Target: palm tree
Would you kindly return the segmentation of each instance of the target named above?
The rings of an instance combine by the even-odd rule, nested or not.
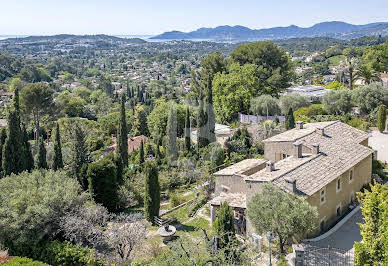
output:
[[[346,58],[343,64],[345,68],[349,74],[349,87],[351,91],[353,88],[353,84],[354,78],[353,74],[357,64],[357,60],[354,58],[349,58],[351,59]]]
[[[380,77],[379,73],[374,70],[366,65],[360,65],[357,69],[355,75],[355,79],[359,79],[364,81],[366,84],[370,84],[372,82],[376,81],[380,81]]]

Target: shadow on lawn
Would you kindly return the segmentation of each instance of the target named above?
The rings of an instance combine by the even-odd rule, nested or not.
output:
[[[178,224],[180,225],[176,225],[177,230],[185,232],[192,232],[197,230],[197,228],[193,226],[182,224]]]

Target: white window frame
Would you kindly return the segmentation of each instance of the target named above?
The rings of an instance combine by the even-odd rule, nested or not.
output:
[[[320,206],[321,205],[322,205],[326,203],[326,187],[324,187],[324,188],[320,190],[319,195]],[[322,202],[322,196],[324,199]],[[322,194],[323,191],[323,195]]]
[[[341,177],[339,177],[336,182],[336,191],[337,193],[341,191],[342,189],[342,182]],[[339,189],[338,187],[338,181],[340,185]]]
[[[349,171],[348,180],[350,185],[353,181],[354,179],[354,168],[351,168]],[[350,178],[351,177],[353,178]]]

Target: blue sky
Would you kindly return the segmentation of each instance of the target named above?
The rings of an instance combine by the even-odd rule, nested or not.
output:
[[[320,22],[338,20],[356,24],[362,24],[379,21],[388,21],[388,0],[243,0],[199,0],[195,1],[191,0],[93,0],[0,0],[0,35],[6,34],[19,35],[47,35],[63,33],[84,34],[96,34],[100,33],[116,35],[123,34],[157,34],[171,30],[190,31],[202,27],[213,27],[221,25],[241,25],[256,29],[269,27],[295,25],[307,27]]]

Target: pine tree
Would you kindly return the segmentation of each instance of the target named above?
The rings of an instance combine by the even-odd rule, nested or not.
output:
[[[204,109],[203,104],[203,100],[200,100],[199,110],[198,114],[197,125],[197,141],[198,149],[205,147],[209,144],[209,140],[207,134],[208,129],[207,122],[207,115]]]
[[[60,132],[59,125],[57,122],[54,138],[54,151],[52,168],[56,171],[57,170],[63,168],[64,165],[63,164],[62,154],[61,145]]]
[[[7,137],[4,144],[3,148],[2,157],[2,167],[4,176],[10,175],[12,173],[17,174],[23,171],[22,160],[23,152],[22,154],[23,149],[22,140],[20,132],[20,125],[18,119],[17,114],[14,110],[10,110],[8,117],[8,122]]]
[[[288,114],[286,116],[285,126],[287,130],[295,128],[295,120],[292,108],[290,108]]]
[[[47,164],[46,155],[47,154],[44,141],[43,138],[40,138],[38,148],[37,160],[37,164],[36,168],[41,169],[46,169],[48,168]]]
[[[168,156],[169,164],[171,165],[175,164],[175,163],[177,159],[177,155],[178,151],[176,139],[177,139],[177,122],[176,109],[174,105],[173,104],[170,108],[168,117],[167,126],[168,147]]]
[[[223,247],[227,246],[227,245],[231,239],[232,238],[234,238],[235,228],[234,230],[233,213],[232,208],[225,202],[223,203],[222,203],[218,212],[217,217],[214,223],[214,227],[218,236],[220,237],[220,245]]]
[[[186,109],[185,124],[184,134],[185,136],[185,147],[186,151],[190,151],[191,149],[190,128],[190,115],[189,108],[187,105]]]
[[[379,130],[381,133],[385,130],[386,126],[386,114],[387,116],[386,110],[386,106],[382,104],[378,108],[377,122],[377,126]]]
[[[34,167],[34,159],[32,153],[28,135],[25,125],[23,125],[22,130],[22,136],[23,152],[24,155],[22,161],[23,159],[23,170],[31,171]]]
[[[141,141],[139,155],[139,164],[143,164],[145,162],[144,153],[144,145],[143,141]]]
[[[144,167],[145,179],[145,188],[144,209],[145,217],[148,221],[153,222],[155,216],[159,216],[160,202],[160,187],[158,177],[158,171],[156,167],[153,163],[147,162]]]
[[[81,185],[85,190],[88,189],[88,181],[85,172],[87,170],[87,166],[90,161],[88,148],[86,142],[86,137],[84,131],[77,124],[74,128],[74,132],[72,144],[72,151],[73,155],[71,169],[73,176],[77,178]]]
[[[120,160],[122,160],[122,166],[125,168],[129,167],[128,166],[128,134],[126,118],[125,105],[125,96],[124,94],[122,95],[121,104],[120,117],[119,126],[119,130],[117,138],[118,139],[117,148],[117,154]]]

